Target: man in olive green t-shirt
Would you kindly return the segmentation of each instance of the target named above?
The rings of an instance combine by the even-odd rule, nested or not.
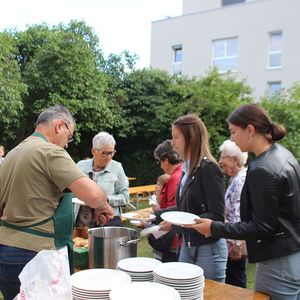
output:
[[[37,119],[35,132],[23,141],[8,153],[0,169],[0,215],[1,219],[0,236],[0,289],[5,299],[12,299],[18,294],[20,286],[18,276],[25,264],[35,256],[40,251],[44,249],[58,249],[64,246],[70,246],[70,239],[73,226],[73,212],[70,194],[67,190],[83,201],[89,206],[95,209],[97,223],[105,223],[113,217],[114,212],[107,202],[107,196],[97,185],[94,181],[85,176],[66,151],[64,150],[72,138],[75,125],[74,119],[68,109],[61,105],[56,105],[43,111]]]

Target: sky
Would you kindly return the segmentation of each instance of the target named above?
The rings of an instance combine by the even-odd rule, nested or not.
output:
[[[127,50],[138,55],[139,59],[137,66],[139,68],[148,67],[150,63],[151,22],[169,17],[181,15],[182,11],[182,0],[0,0],[0,31],[11,28],[15,28],[21,31],[25,30],[27,25],[40,24],[44,22],[50,26],[57,25],[60,23],[68,24],[70,20],[76,20],[85,21],[88,26],[92,27],[100,42],[100,47],[106,56],[111,53],[120,54],[122,50]]]

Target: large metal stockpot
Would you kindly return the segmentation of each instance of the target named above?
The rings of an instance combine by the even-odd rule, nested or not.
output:
[[[113,269],[116,268],[118,261],[124,258],[132,257],[136,257],[137,253],[137,231],[133,229],[124,227],[101,227],[97,228],[92,228],[88,230],[89,248],[89,268],[109,268]]]

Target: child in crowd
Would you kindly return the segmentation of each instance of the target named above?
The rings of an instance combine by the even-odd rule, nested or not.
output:
[[[166,184],[170,178],[170,175],[165,173],[165,174],[160,175],[157,179],[155,195],[152,196],[150,202],[151,205],[152,203],[153,210],[156,210],[161,208],[161,203],[167,202],[166,201]]]

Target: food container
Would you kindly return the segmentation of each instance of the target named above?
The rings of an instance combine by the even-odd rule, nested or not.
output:
[[[97,228],[92,228],[88,230],[89,248],[89,268],[106,268],[115,269],[119,260],[130,257],[136,257],[137,253],[137,231],[131,228],[121,227],[101,227]]]
[[[76,271],[77,270],[83,270],[88,268],[88,248],[87,246],[83,247],[76,247],[74,244],[73,253],[73,265]],[[88,238],[88,227],[75,227],[73,233],[73,241],[77,238],[89,239]]]

